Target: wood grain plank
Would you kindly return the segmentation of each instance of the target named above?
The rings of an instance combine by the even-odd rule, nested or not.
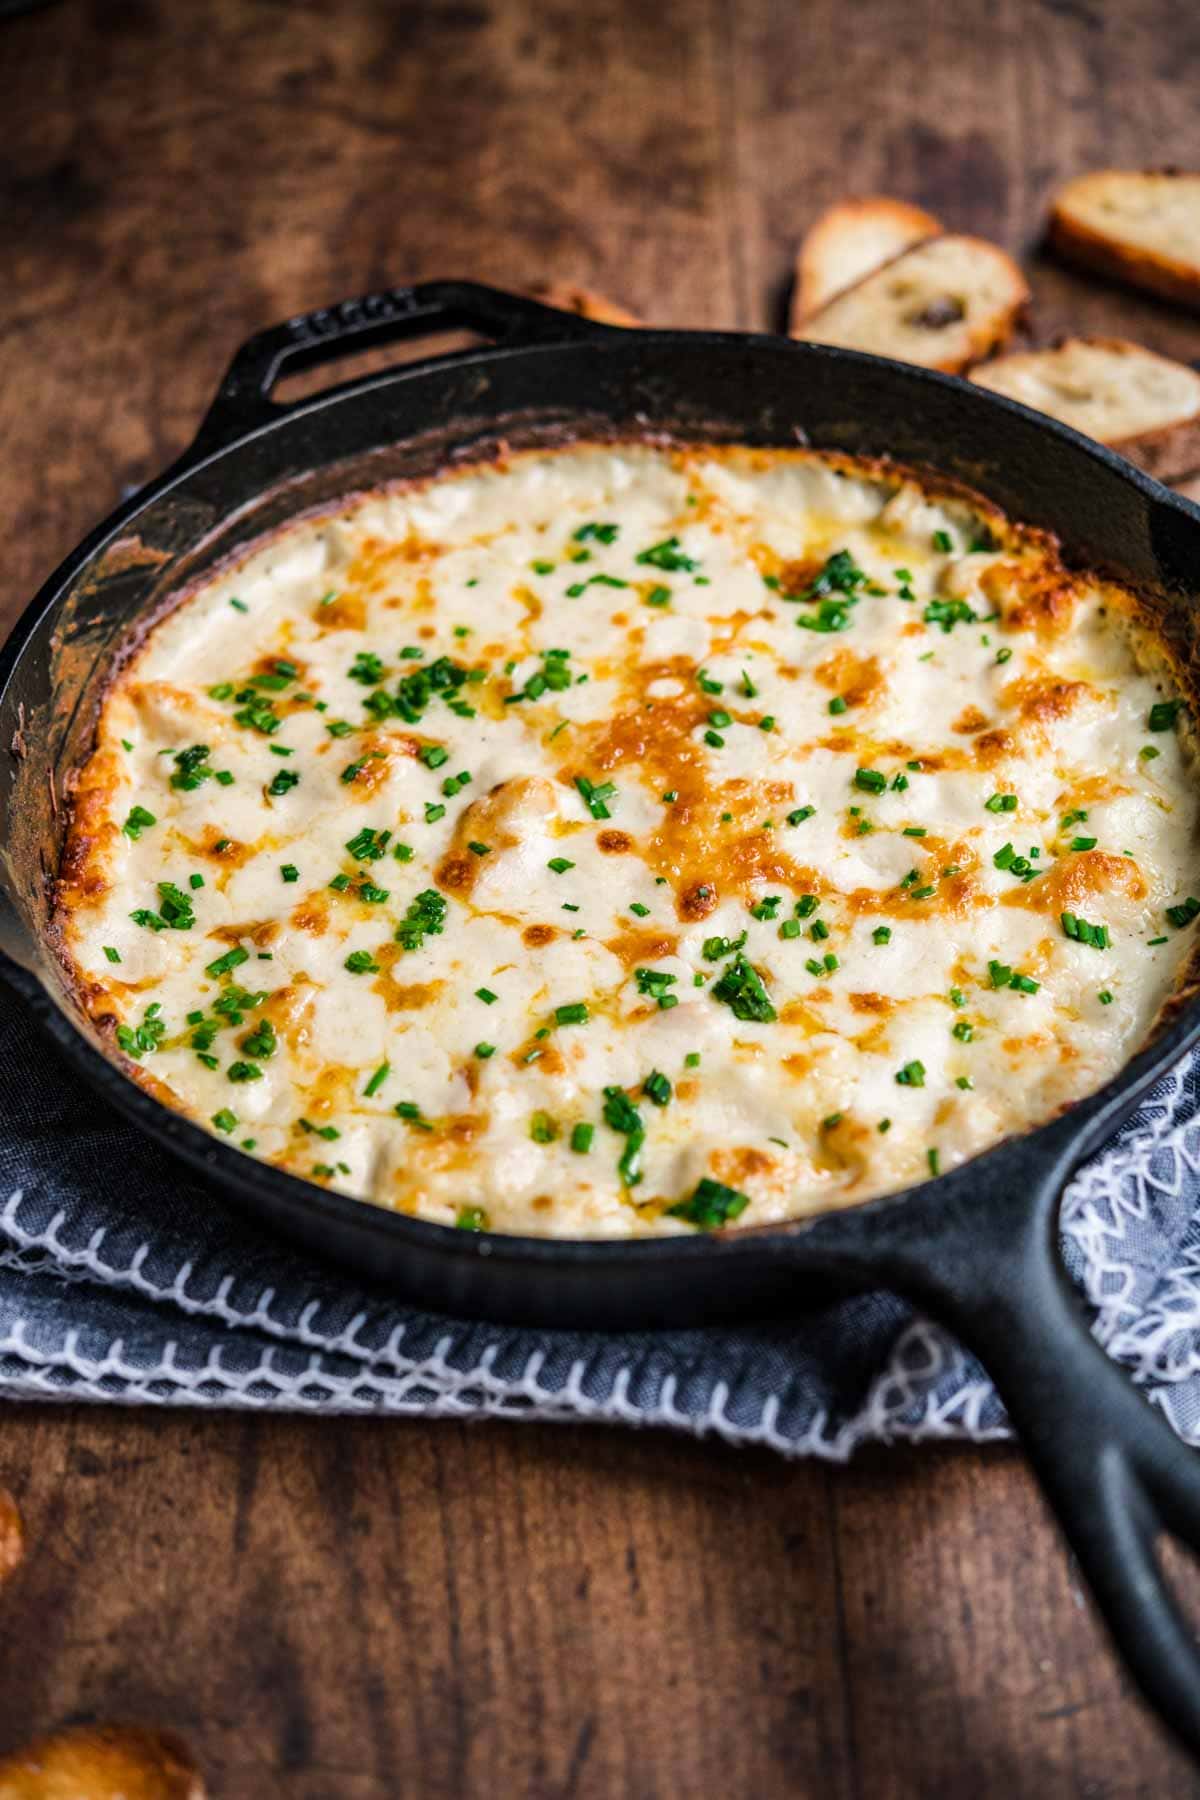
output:
[[[958,1792],[968,1770],[973,1800],[1011,1800],[1011,1795],[1086,1796],[1109,1800],[1157,1795],[1200,1796],[1200,1777],[1146,1713],[1124,1680],[1031,1476],[1015,1452],[1004,1448],[968,1453],[932,1448],[918,1458],[877,1452],[863,1457],[835,1488],[837,1542],[849,1648],[847,1677],[853,1697],[856,1751],[863,1794],[884,1800]],[[1194,1613],[1200,1612],[1200,1579],[1188,1570],[1179,1588]]]
[[[720,76],[713,36],[686,0],[616,9],[602,0],[492,6],[441,0],[397,9],[360,0],[339,7],[335,32],[325,6],[280,7],[271,0],[220,0],[192,9],[143,0],[137,6],[57,8],[5,24],[0,75],[8,125],[0,183],[0,239],[13,297],[0,324],[6,379],[0,390],[0,492],[6,515],[26,522],[0,572],[0,620],[9,619],[51,564],[131,484],[147,479],[187,442],[231,352],[249,332],[310,307],[395,282],[458,275],[518,286],[542,276],[581,281],[621,298],[650,321],[726,324],[737,312],[720,198],[723,166],[714,102]]]
[[[173,1728],[195,1747],[216,1794],[322,1800],[327,1796],[591,1796],[809,1792],[849,1797],[843,1710],[831,1629],[836,1605],[828,1546],[828,1470],[662,1436],[570,1428],[402,1424],[31,1409],[5,1421],[0,1464],[27,1518],[27,1561],[0,1597],[0,1753],[47,1724],[116,1716]]]

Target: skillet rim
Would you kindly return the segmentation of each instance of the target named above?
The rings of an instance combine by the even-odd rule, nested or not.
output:
[[[39,972],[14,958],[1,970],[76,1069],[140,1127],[208,1175],[235,1190],[260,1190],[284,1212],[297,1208],[329,1224],[441,1255],[525,1265],[612,1264],[616,1270],[720,1253],[741,1256],[812,1242],[815,1252],[835,1255],[870,1236],[883,1220],[918,1199],[933,1207],[1008,1162],[1015,1170],[1028,1160],[1083,1159],[1200,1037],[1200,993],[1179,1002],[1176,1015],[1102,1086],[1047,1121],[997,1143],[944,1174],[840,1208],[780,1223],[641,1239],[560,1237],[465,1231],[373,1205],[252,1158],[146,1091],[88,1039]],[[563,334],[496,344],[400,364],[344,382],[285,406],[260,395],[260,417],[220,432],[221,395],[190,446],[167,469],[99,522],[56,567],[19,616],[0,650],[1,702],[39,625],[64,599],[96,556],[147,509],[183,482],[257,440],[338,406],[452,365],[490,364],[582,347],[606,353],[625,343],[642,351],[679,345],[746,350],[852,367],[883,364],[908,383],[943,388],[968,407],[1017,415],[1047,440],[1057,440],[1111,472],[1156,511],[1177,514],[1197,535],[1197,560],[1200,565],[1200,508],[1082,433],[1007,397],[941,372],[840,348],[799,342],[772,333],[588,326],[565,314]],[[49,951],[40,933],[37,951]]]

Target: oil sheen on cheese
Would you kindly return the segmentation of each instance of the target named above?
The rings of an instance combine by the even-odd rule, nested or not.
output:
[[[803,452],[588,445],[519,454],[302,519],[188,596],[154,629],[109,694],[78,790],[59,896],[65,949],[89,1009],[136,1080],[249,1154],[362,1200],[452,1226],[568,1237],[620,1237],[782,1221],[907,1186],[1050,1117],[1112,1075],[1146,1037],[1187,955],[1198,871],[1197,806],[1166,663],[1144,649],[1131,596],[1063,569],[1052,541],[894,471]]]

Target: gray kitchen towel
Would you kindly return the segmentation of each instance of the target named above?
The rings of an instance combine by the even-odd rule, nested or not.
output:
[[[866,1441],[1004,1437],[1005,1415],[983,1371],[947,1335],[886,1293],[839,1300],[789,1323],[620,1335],[517,1329],[458,1321],[419,1312],[261,1231],[84,1088],[16,1002],[0,989],[0,1394],[14,1400],[64,1400],[459,1417],[501,1416],[657,1425],[841,1460]],[[1162,1081],[1124,1132],[1073,1183],[1063,1213],[1064,1250],[1109,1352],[1128,1365],[1185,1439],[1200,1442],[1200,1073],[1189,1063]]]

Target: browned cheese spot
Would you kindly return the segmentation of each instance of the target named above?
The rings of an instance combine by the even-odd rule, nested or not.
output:
[[[875,655],[863,655],[844,646],[815,666],[813,674],[822,685],[844,698],[849,706],[866,707],[882,696],[886,689],[886,678]]]
[[[1123,894],[1130,902],[1142,902],[1148,895],[1147,883],[1134,859],[1094,849],[1061,857],[1036,880],[1017,887],[1003,896],[1003,904],[1057,916],[1063,911],[1077,912],[1086,908],[1087,903],[1110,893]]]
[[[400,944],[391,941],[374,949],[375,958],[382,970],[372,983],[373,990],[381,996],[389,1013],[418,1011],[433,1004],[446,985],[440,980],[421,982],[403,981],[406,953]]]
[[[709,1160],[715,1176],[728,1185],[739,1188],[756,1177],[767,1175],[774,1169],[776,1160],[771,1154],[755,1146],[743,1145],[720,1148],[712,1152]]]
[[[620,960],[627,969],[643,964],[647,964],[676,953],[678,949],[678,939],[676,935],[648,928],[630,927],[607,941],[605,947]]]
[[[1006,629],[1031,631],[1043,638],[1061,638],[1069,632],[1074,619],[1080,585],[1062,566],[1049,539],[1045,545],[993,564],[982,573],[980,588],[1000,614]]]
[[[467,848],[472,841],[486,844],[491,856],[519,847],[555,812],[556,800],[553,785],[542,776],[517,776],[500,783],[465,807],[456,822],[453,842],[434,874],[438,886],[464,899],[472,892],[485,860]]]
[[[962,735],[975,735],[986,731],[990,724],[989,717],[976,706],[968,705],[952,723],[951,730]]]

